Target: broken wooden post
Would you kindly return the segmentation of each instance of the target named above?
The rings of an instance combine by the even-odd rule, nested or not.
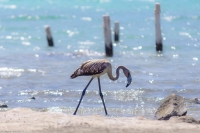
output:
[[[119,40],[119,22],[115,22],[114,25],[114,38],[115,42],[118,42]]]
[[[108,15],[104,15],[106,16],[103,16],[103,22],[104,22],[103,26],[104,30],[104,34],[105,48],[106,56],[111,56],[109,57],[113,56],[113,48],[111,36],[110,21],[110,17]]]
[[[48,44],[48,46],[52,47],[53,45],[54,47],[53,39],[51,33],[50,26],[47,26],[45,27],[46,33]]]
[[[155,25],[156,39],[156,51],[162,51],[163,50],[162,41],[161,29],[160,24],[160,5],[161,4],[157,3],[155,5]]]

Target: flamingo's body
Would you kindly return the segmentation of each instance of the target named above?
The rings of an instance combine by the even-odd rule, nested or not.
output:
[[[89,82],[83,91],[78,105],[74,113],[75,116],[78,109],[87,88],[93,79],[96,77],[98,78],[99,89],[99,93],[102,100],[104,107],[105,113],[107,116],[107,112],[103,97],[103,95],[101,91],[100,80],[100,76],[106,73],[107,73],[109,78],[112,80],[117,80],[119,76],[119,69],[122,69],[124,73],[124,74],[127,78],[127,83],[126,87],[128,87],[131,83],[132,80],[131,75],[129,70],[123,66],[119,66],[116,71],[116,77],[113,77],[112,72],[112,67],[109,61],[108,61],[104,59],[97,59],[93,60],[89,60],[83,63],[82,64],[71,76],[72,79],[77,77],[80,76],[92,76],[91,80]]]

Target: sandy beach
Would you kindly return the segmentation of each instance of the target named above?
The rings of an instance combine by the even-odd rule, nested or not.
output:
[[[85,133],[83,132],[92,133],[103,133],[101,132],[107,133],[111,132],[116,133],[155,133],[194,133],[199,133],[200,129],[200,124],[192,124],[180,122],[172,121],[174,120],[164,121],[152,120],[140,117],[110,117],[97,115],[85,116],[80,116],[76,115],[76,116],[68,114],[51,112],[42,112],[34,111],[30,109],[26,108],[15,108],[4,112],[0,112],[0,133],[7,133],[5,132],[14,133],[20,133],[24,132],[27,133],[31,132],[52,133],[60,132],[71,133]]]

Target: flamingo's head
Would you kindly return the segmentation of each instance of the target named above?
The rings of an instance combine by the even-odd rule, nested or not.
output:
[[[127,78],[127,83],[126,87],[127,87],[131,84],[132,80],[131,74],[129,70],[126,68],[124,69],[123,70],[124,73]]]

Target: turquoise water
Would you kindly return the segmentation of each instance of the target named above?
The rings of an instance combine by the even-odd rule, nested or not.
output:
[[[90,77],[79,77],[73,80],[69,77],[79,65],[83,62],[90,59],[103,58],[107,59],[112,63],[113,69],[122,64],[131,70],[133,80],[131,85],[126,89],[126,79],[121,72],[121,76],[118,81],[113,82],[105,75],[101,77],[101,83],[107,109],[109,114],[115,116],[143,116],[153,118],[156,110],[167,95],[174,93],[183,96],[186,100],[189,115],[200,118],[199,113],[200,105],[191,102],[194,98],[199,97],[200,91],[199,87],[200,81],[200,64],[198,60],[200,55],[200,25],[200,3],[198,0],[166,1],[162,0],[156,1],[152,0],[81,0],[68,1],[60,0],[55,1],[51,0],[45,0],[41,1],[37,0],[33,2],[25,0],[0,0],[0,103],[6,103],[10,108],[21,107],[26,107],[40,110],[57,111],[73,114],[83,89],[89,81]],[[98,94],[98,83],[96,78],[89,87],[77,114],[82,115],[100,114],[104,116],[104,112],[101,100]],[[102,24],[102,15],[110,15],[112,34],[115,20],[120,22],[120,42],[117,43],[113,42],[114,50],[114,57],[105,57],[104,50],[104,42]],[[156,2],[161,3],[161,24],[164,49],[163,54],[157,54],[155,51],[154,7]],[[46,38],[45,29],[46,25],[50,25],[55,47],[48,47]],[[30,100],[34,96],[37,100]]]

